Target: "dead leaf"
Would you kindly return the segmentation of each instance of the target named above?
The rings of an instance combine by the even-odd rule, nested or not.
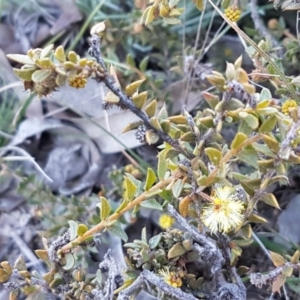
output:
[[[55,35],[64,30],[71,25],[78,22],[82,20],[82,15],[77,6],[73,0],[67,0],[61,1],[55,0],[55,3],[61,8],[62,12],[61,14],[52,27],[50,31],[52,35]]]
[[[286,279],[286,276],[283,274],[279,274],[273,282],[272,285],[272,293],[274,293],[279,292],[277,293],[281,294],[280,291],[280,290]]]
[[[134,130],[123,134],[121,133],[126,125],[140,119],[130,111],[123,111],[116,107],[106,110],[102,110],[103,100],[107,92],[107,88],[93,80],[89,80],[85,88],[84,89],[76,90],[70,87],[66,86],[55,92],[53,94],[47,101],[63,105],[80,114],[87,114],[91,119],[80,117],[76,117],[60,116],[60,118],[70,121],[83,131],[87,135],[94,140],[103,153],[114,153],[119,152],[124,148],[117,140],[124,144],[127,148],[133,148],[141,145],[139,141],[136,139]]]

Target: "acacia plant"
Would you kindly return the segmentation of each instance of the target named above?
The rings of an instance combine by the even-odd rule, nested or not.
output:
[[[181,114],[169,116],[166,106],[160,107],[156,99],[147,99],[149,93],[141,88],[145,79],[140,79],[124,87],[120,87],[114,68],[108,70],[101,52],[101,33],[106,28],[102,22],[91,30],[89,57],[81,57],[73,51],[66,53],[63,47],[48,46],[43,49],[30,49],[26,55],[7,55],[10,59],[23,65],[14,72],[23,80],[25,88],[40,96],[45,96],[66,84],[78,89],[83,88],[88,80],[95,80],[109,89],[104,101],[105,110],[113,106],[132,111],[140,120],[130,124],[124,124],[124,132],[135,129],[138,140],[152,144],[161,141],[157,169],[148,168],[146,179],[142,182],[127,172],[124,179],[125,189],[122,201],[118,207],[113,209],[108,198],[100,197],[100,222],[90,227],[70,219],[70,229],[51,243],[44,240],[45,249],[36,250],[37,256],[46,263],[49,269],[47,274],[42,275],[35,271],[29,272],[21,256],[12,267],[8,262],[1,262],[0,281],[11,290],[10,299],[16,299],[19,292],[23,291],[27,294],[41,292],[67,299],[133,299],[138,292],[144,290],[161,299],[246,299],[246,289],[241,277],[247,270],[246,266],[236,266],[244,248],[252,243],[252,223],[262,223],[267,221],[257,212],[257,205],[260,201],[275,208],[280,208],[276,198],[268,189],[273,183],[288,184],[287,173],[289,166],[300,163],[300,110],[298,104],[300,100],[299,78],[292,78],[285,76],[284,70],[269,41],[262,41],[257,45],[234,23],[240,15],[237,4],[227,5],[224,15],[211,0],[208,1],[214,8],[248,45],[247,49],[256,69],[252,74],[252,82],[242,66],[242,57],[238,58],[234,63],[228,63],[224,74],[214,71],[205,77],[212,86],[211,92],[202,91],[207,106],[193,114],[183,109]],[[78,249],[86,250],[88,246],[97,244],[98,235],[106,230],[125,240],[127,269],[121,271],[109,251],[99,266],[98,272],[92,276],[78,262]],[[120,221],[123,214],[137,214],[141,205],[166,211],[162,224],[168,227],[176,220],[179,228],[169,229],[148,239],[144,229],[141,240],[129,241]],[[272,286],[272,293],[279,292],[286,279],[293,276],[293,269],[299,269],[299,250],[291,258],[270,252],[275,268],[267,274],[254,273],[250,275],[251,283],[259,287],[267,284]],[[156,18],[163,17],[168,24],[177,24],[183,9],[178,7],[180,0],[154,0],[144,11],[142,20],[147,26]],[[269,80],[280,97],[276,99],[266,87],[257,92],[254,82]],[[223,129],[229,126],[236,128],[232,141],[225,140]],[[203,9],[202,1],[194,1],[198,8]]]

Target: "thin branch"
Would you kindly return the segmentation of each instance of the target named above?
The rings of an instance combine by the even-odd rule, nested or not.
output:
[[[132,201],[124,208],[120,211],[114,213],[106,219],[101,221],[101,222],[90,229],[83,235],[78,237],[72,241],[62,247],[59,251],[59,252],[66,253],[76,245],[80,244],[85,241],[88,237],[92,236],[110,226],[128,211],[135,208],[138,205],[145,200],[151,197],[153,194],[152,192],[159,190],[165,187],[171,183],[174,178],[170,177],[167,179],[159,182],[148,191],[146,191]]]
[[[53,182],[53,181],[43,170],[37,163],[33,157],[27,152],[23,149],[19,147],[13,146],[7,146],[0,148],[1,151],[0,154],[2,157],[4,153],[8,151],[14,151],[18,152],[23,155],[26,159],[27,160],[31,162],[34,166],[48,181]],[[9,160],[8,158],[7,160]],[[18,160],[20,160],[19,158]]]
[[[300,269],[300,263],[294,264],[290,262],[286,262],[284,265],[277,267],[273,270],[266,274],[258,273],[251,273],[250,276],[250,282],[254,285],[260,288],[264,285],[268,284],[272,284],[273,281],[282,273],[285,268],[290,267],[293,269]]]
[[[148,116],[144,113],[141,109],[137,108],[130,98],[125,94],[124,94],[120,88],[116,83],[114,77],[110,75],[106,67],[103,59],[101,55],[100,46],[100,37],[94,33],[91,38],[91,46],[89,50],[90,55],[92,55],[101,66],[103,68],[104,72],[103,71],[104,78],[102,79],[105,84],[114,94],[118,96],[120,100],[120,104],[128,109],[140,118],[144,122],[146,126],[154,131],[162,140],[171,145],[177,150],[188,158],[194,158],[193,154],[189,153],[181,147],[178,141],[173,139],[169,135],[164,132],[153,127]]]

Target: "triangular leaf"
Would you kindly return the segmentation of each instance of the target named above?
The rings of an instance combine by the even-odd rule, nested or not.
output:
[[[147,175],[145,185],[145,191],[148,191],[153,185],[156,181],[157,178],[155,172],[150,168],[148,168],[147,173]]]
[[[158,160],[157,171],[158,176],[160,180],[163,180],[167,171],[167,162],[165,156],[164,156],[167,149],[166,149],[162,151],[161,151],[158,156]]]
[[[108,231],[114,235],[121,238],[124,242],[126,242],[128,241],[128,237],[126,233],[123,228],[122,228],[120,223],[116,222],[115,223],[108,227],[107,228]]]
[[[273,263],[276,267],[283,266],[286,262],[286,261],[283,256],[277,253],[270,251],[269,250],[271,258],[271,259]]]
[[[101,196],[100,199],[101,202],[99,206],[100,206],[100,216],[101,220],[105,220],[109,215],[111,210],[111,207],[108,200],[104,197]]]
[[[246,136],[245,134],[241,132],[237,132],[237,133],[234,138],[231,144],[231,149],[237,149],[241,143],[242,144],[247,138],[247,134]]]
[[[77,236],[78,223],[72,220],[68,221],[70,228],[70,240],[74,240]]]
[[[137,190],[137,186],[127,177],[125,177],[125,189],[124,196],[125,200],[131,201],[134,197],[135,194]]]
[[[156,209],[162,211],[163,211],[163,207],[162,209],[161,203],[160,205],[154,198],[146,200],[142,202],[141,201],[141,206],[147,208],[152,209]]]
[[[265,203],[276,208],[280,209],[280,207],[275,196],[271,193],[266,193],[268,194],[262,195],[264,196],[260,199]]]
[[[78,225],[77,234],[79,236],[83,236],[85,233],[86,232],[88,231],[88,227],[84,224],[80,224]]]

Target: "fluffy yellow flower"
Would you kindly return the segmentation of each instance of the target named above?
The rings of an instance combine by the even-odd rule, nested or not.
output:
[[[292,108],[296,108],[298,106],[296,101],[291,99],[289,99],[285,101],[282,105],[282,112],[287,115],[289,115],[289,110]]]
[[[165,267],[165,268],[159,271],[159,273],[163,278],[166,283],[173,287],[178,288],[182,286],[182,282],[180,274],[177,272],[170,271],[169,267]]]
[[[162,214],[159,219],[159,224],[161,228],[165,229],[169,228],[174,224],[175,220],[174,218],[166,214]]]
[[[238,7],[234,7],[232,6],[225,9],[225,13],[226,17],[228,17],[232,22],[236,22],[240,19],[241,15],[241,11]]]
[[[235,189],[229,186],[222,187],[217,187],[213,192],[210,198],[212,201],[204,206],[202,210],[201,219],[205,226],[209,228],[212,233],[223,232],[225,233],[242,224],[244,217],[243,213],[244,211],[244,206],[243,202],[237,199]]]
[[[70,86],[78,89],[80,88],[84,88],[87,82],[87,80],[84,76],[80,75],[76,75],[75,77],[71,78],[69,78],[69,84]]]

